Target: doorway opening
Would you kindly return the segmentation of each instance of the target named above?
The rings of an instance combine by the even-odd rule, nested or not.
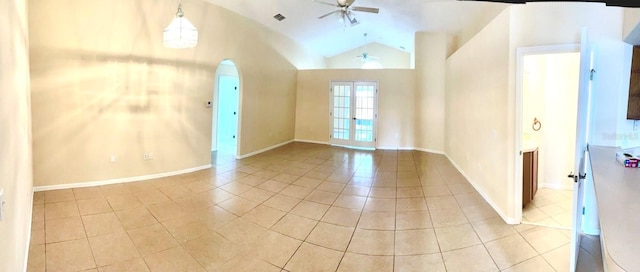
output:
[[[230,60],[223,60],[217,68],[214,92],[214,106],[212,112],[212,133],[211,152],[212,164],[219,164],[230,161],[235,160],[237,155],[238,149],[240,110],[240,83],[238,70],[235,64]]]
[[[331,81],[330,97],[330,143],[333,145],[367,149],[375,149],[376,139],[377,97],[377,82]]]
[[[575,163],[575,150],[581,53],[579,45],[559,45],[525,48],[518,49],[517,96],[516,125],[516,150],[520,150],[520,155],[516,161],[516,171],[522,178],[522,197],[515,199],[522,201],[522,223],[565,229],[572,229],[573,181],[566,176],[573,171]]]

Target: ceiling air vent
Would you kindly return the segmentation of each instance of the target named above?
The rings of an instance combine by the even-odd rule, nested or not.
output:
[[[279,13],[273,16],[276,20],[281,21],[285,19],[286,17]]]

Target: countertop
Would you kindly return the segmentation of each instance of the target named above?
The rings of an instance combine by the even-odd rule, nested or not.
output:
[[[637,271],[640,267],[640,168],[626,168],[616,161],[615,157],[616,147],[589,146],[590,159],[597,202],[603,250],[603,258],[609,271]]]

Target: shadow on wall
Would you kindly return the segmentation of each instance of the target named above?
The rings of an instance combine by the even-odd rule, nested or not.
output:
[[[176,169],[184,168],[180,162],[174,163],[170,156],[183,154],[184,161],[190,161],[189,166],[206,164],[192,161],[209,137],[210,121],[202,101],[209,95],[216,67],[185,61],[150,58],[140,56],[99,54],[93,52],[66,50],[41,50],[32,56],[32,76],[33,132],[35,167],[35,175],[37,183],[83,181],[110,178],[109,173],[118,170],[106,160],[113,155],[130,167],[138,167],[147,171],[133,171],[141,174],[162,171],[164,165],[177,165]],[[64,180],[48,181],[46,173],[59,170],[75,172],[64,176]],[[144,162],[138,158],[149,152],[157,152],[155,162]],[[83,172],[94,177],[81,177]],[[123,172],[121,176],[132,176]],[[184,154],[186,149],[192,154]]]

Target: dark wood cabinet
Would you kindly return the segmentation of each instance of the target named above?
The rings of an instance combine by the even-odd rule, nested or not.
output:
[[[529,203],[533,200],[538,189],[538,151],[536,148],[534,151],[524,152],[523,155],[523,198],[522,205],[523,207]]]
[[[640,120],[640,46],[634,46],[633,49],[632,64],[631,69],[629,89],[629,95],[627,113],[627,119]]]

